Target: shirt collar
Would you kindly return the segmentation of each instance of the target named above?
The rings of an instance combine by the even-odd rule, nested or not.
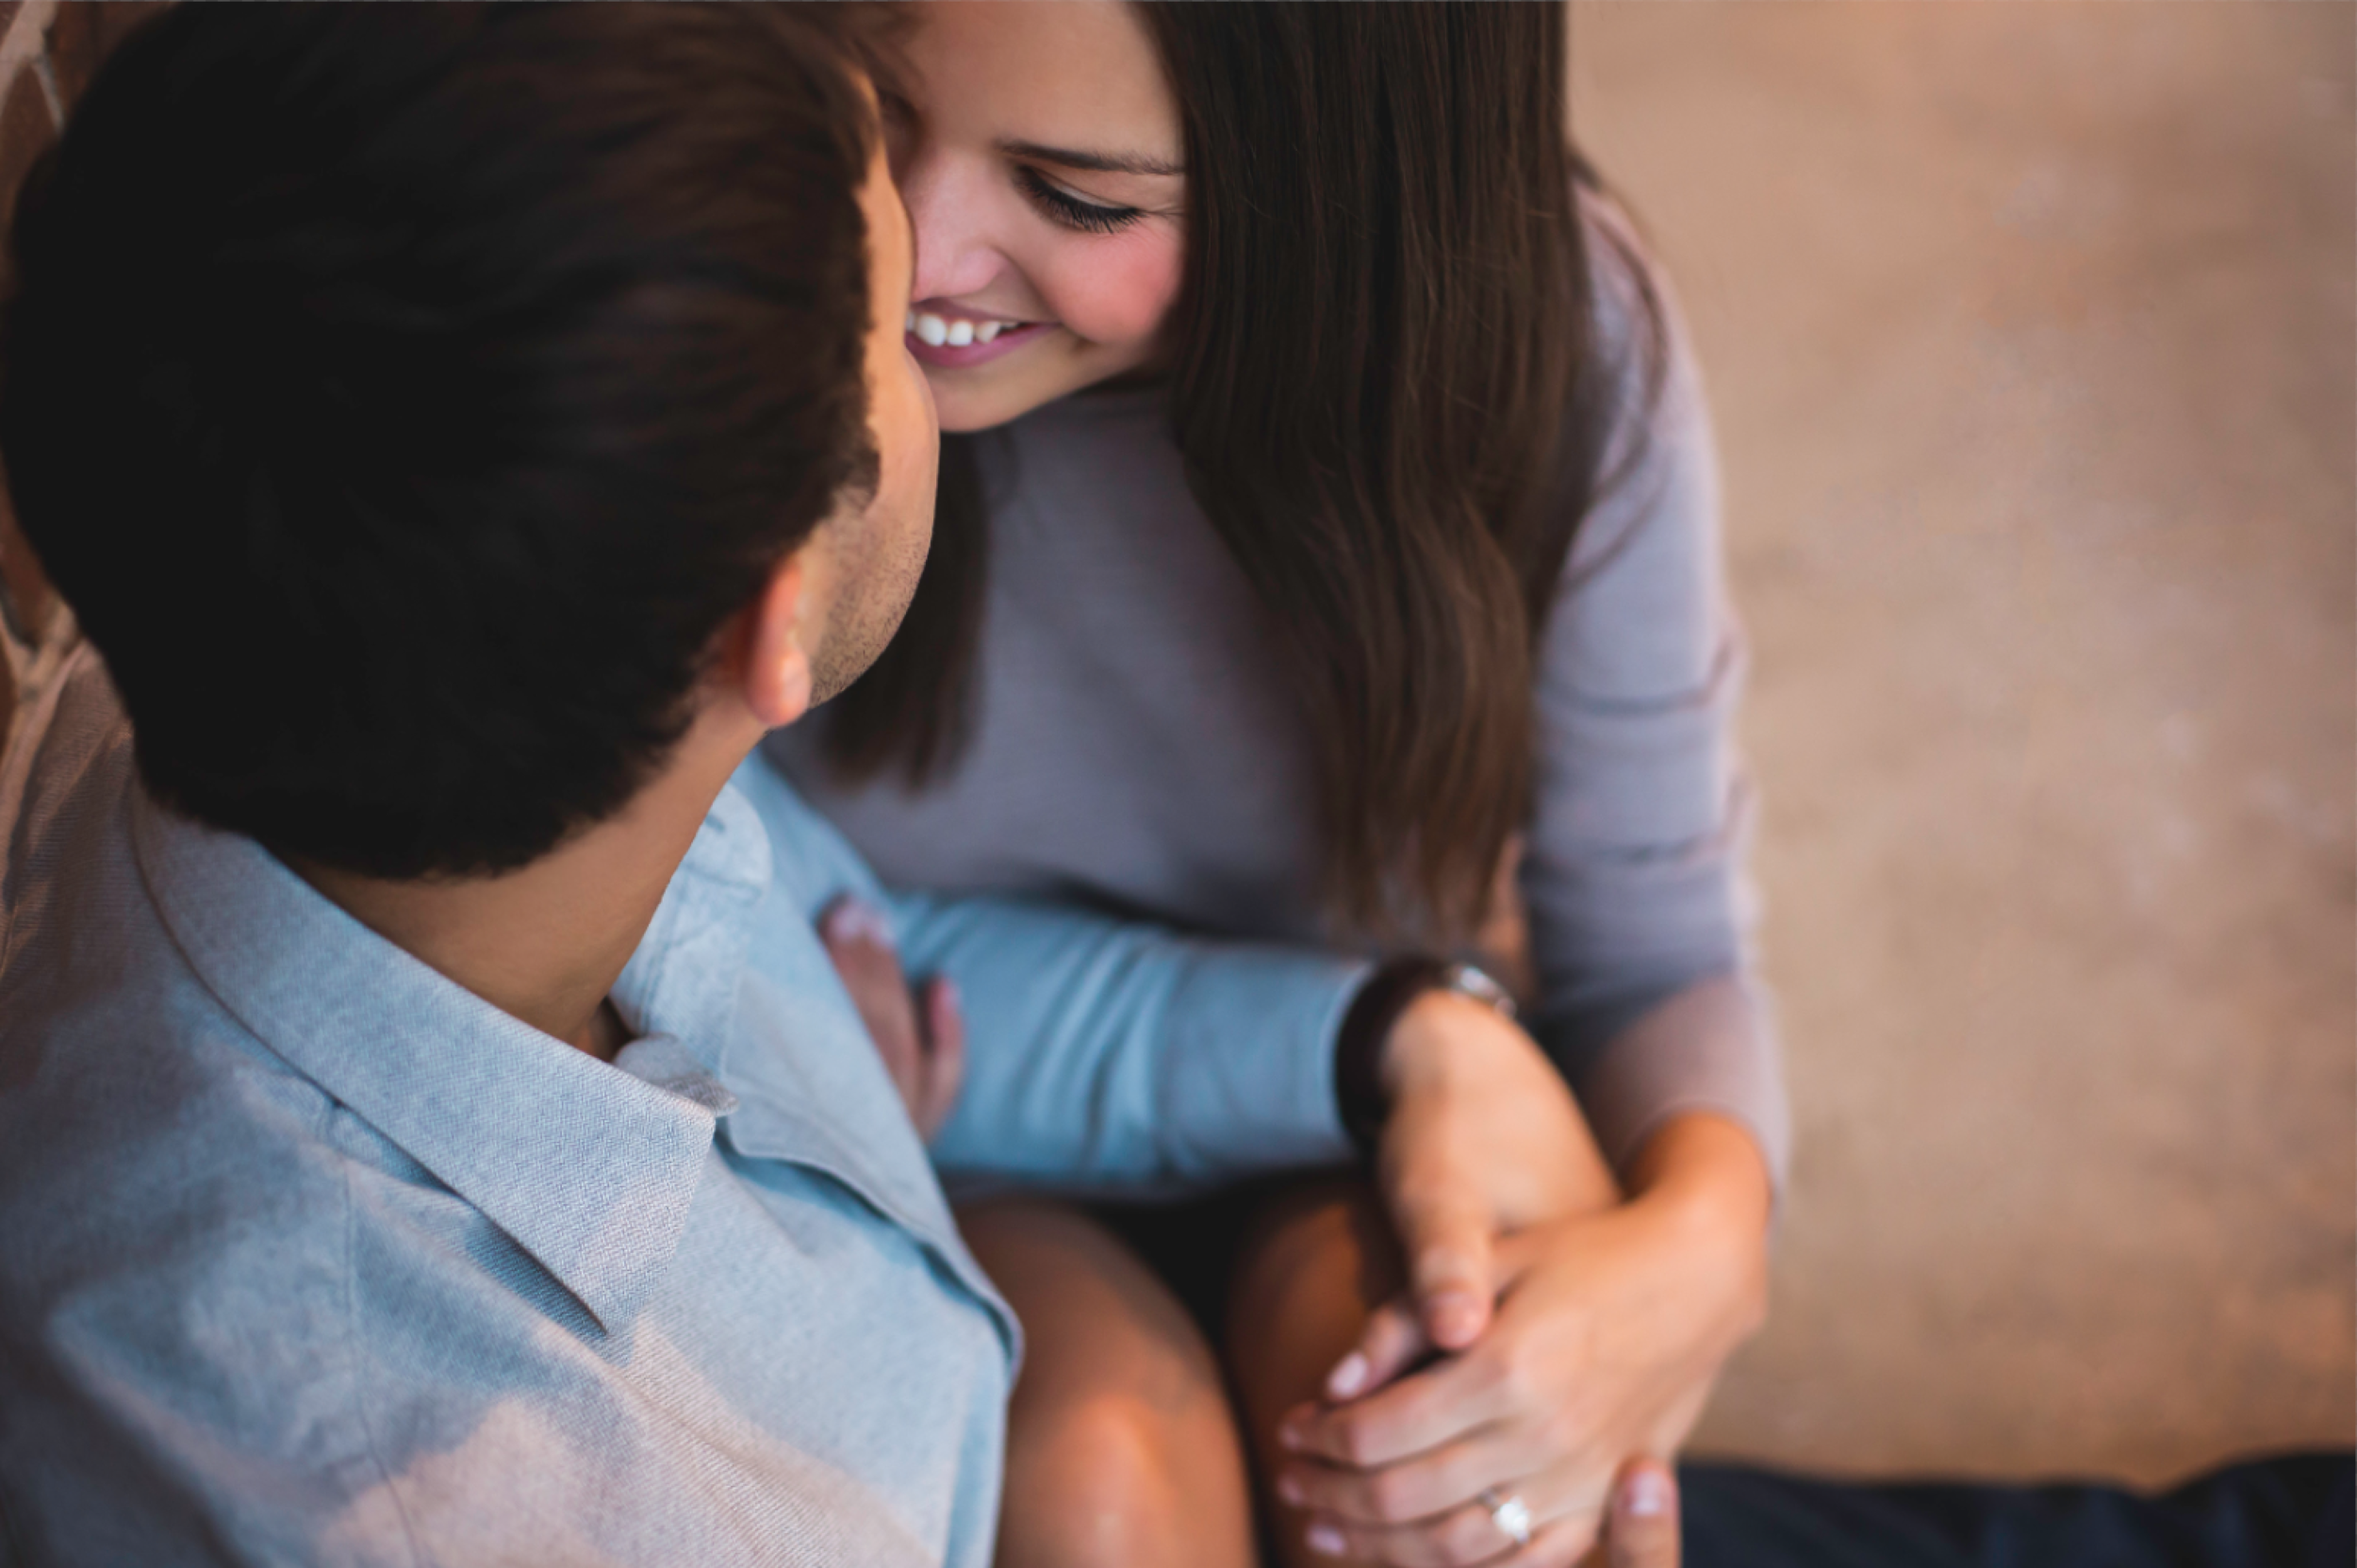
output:
[[[717,802],[613,996],[618,1012],[641,1037],[610,1066],[499,1011],[356,921],[248,837],[213,831],[166,811],[135,788],[131,827],[141,871],[165,924],[200,980],[265,1045],[405,1152],[490,1220],[552,1274],[609,1330],[635,1317],[674,1255],[713,1138],[717,1115],[733,1107],[728,1092],[701,1074],[725,1035],[749,912],[766,888],[770,853],[757,817],[729,791]]]

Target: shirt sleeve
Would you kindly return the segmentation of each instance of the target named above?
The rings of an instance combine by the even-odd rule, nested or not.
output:
[[[1343,1016],[1369,971],[1367,963],[1311,951],[1205,940],[1068,906],[1014,898],[899,892],[883,887],[849,842],[799,798],[775,767],[757,752],[736,780],[762,817],[781,875],[790,880],[796,906],[813,919],[839,897],[855,893],[887,913],[911,978],[947,977],[958,987],[967,1028],[967,1071],[958,1104],[931,1147],[936,1166],[962,1190],[1012,1182],[1138,1196],[1170,1196],[1253,1174],[1341,1163],[1353,1156],[1335,1104],[1333,1049]]]
[[[1665,281],[1649,269],[1624,219],[1592,198],[1586,210],[1603,350],[1615,374],[1616,420],[1604,454],[1599,496],[1583,523],[1541,642],[1536,695],[1541,751],[1528,843],[1520,876],[1539,990],[1532,1030],[1570,1080],[1608,1158],[1621,1165],[1666,1117],[1693,1109],[1721,1112],[1750,1130],[1779,1183],[1788,1160],[1789,1120],[1773,1027],[1748,954],[1751,896],[1742,872],[1753,799],[1731,733],[1745,664],[1744,643],[1722,582],[1718,462],[1699,372]]]

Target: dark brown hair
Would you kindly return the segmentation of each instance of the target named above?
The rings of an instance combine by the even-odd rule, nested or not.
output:
[[[1339,916],[1370,932],[1460,932],[1478,916],[1507,841],[1526,811],[1534,765],[1533,651],[1577,528],[1594,495],[1607,398],[1592,343],[1589,278],[1567,124],[1565,16],[1560,4],[1148,4],[1142,7],[1182,109],[1189,184],[1186,286],[1176,315],[1169,417],[1195,496],[1277,626],[1315,754],[1328,893]],[[833,761],[852,778],[897,766],[918,782],[954,758],[965,718],[987,538],[967,441],[948,439],[932,560],[898,644],[839,706],[827,735]]]
[[[877,482],[865,378],[868,275],[860,190],[877,131],[855,71],[816,13],[791,7],[176,7],[148,24],[109,58],[16,207],[12,294],[0,320],[0,441],[19,518],[121,689],[149,788],[189,814],[324,864],[391,878],[494,871],[524,864],[625,802],[681,734],[716,635],[839,500]]]

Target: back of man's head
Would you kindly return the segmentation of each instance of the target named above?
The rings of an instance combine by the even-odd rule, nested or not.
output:
[[[677,740],[715,635],[838,501],[875,483],[863,376],[868,282],[859,195],[875,130],[856,73],[799,7],[178,7],[130,39],[101,72],[16,210],[12,296],[0,322],[0,448],[22,525],[115,677],[149,789],[189,814],[329,867],[401,878],[511,869],[622,805]]]

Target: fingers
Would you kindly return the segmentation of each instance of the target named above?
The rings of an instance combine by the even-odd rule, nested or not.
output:
[[[1531,1542],[1499,1562],[1498,1568],[1574,1568],[1594,1544],[1598,1525],[1597,1515],[1591,1512],[1554,1523],[1539,1530]]]
[[[959,992],[953,982],[938,977],[926,984],[924,995],[926,1057],[924,1081],[915,1118],[921,1132],[929,1142],[948,1120],[961,1091],[966,1065],[965,1030]]]
[[[915,1108],[922,1054],[916,1023],[890,930],[882,914],[856,898],[847,896],[827,908],[818,923],[818,933],[841,982],[905,1101]]]
[[[1494,1213],[1473,1182],[1453,1170],[1404,1168],[1393,1185],[1391,1207],[1426,1332],[1435,1345],[1446,1350],[1461,1350],[1478,1339],[1489,1324],[1495,1293],[1492,1251],[1496,1224]]]
[[[1673,1469],[1662,1461],[1640,1455],[1624,1466],[1605,1512],[1590,1502],[1574,1502],[1563,1515],[1541,1524],[1528,1543],[1518,1547],[1505,1534],[1485,1499],[1404,1527],[1375,1526],[1320,1515],[1310,1521],[1306,1538],[1313,1552],[1399,1568],[1453,1568],[1471,1563],[1489,1568],[1567,1568],[1583,1561],[1591,1568],[1680,1568],[1681,1545],[1677,1486]],[[1510,1485],[1495,1490],[1508,1495],[1518,1494]]]
[[[929,1141],[946,1121],[961,1091],[966,1062],[964,1025],[957,988],[948,980],[936,978],[924,987],[921,997],[912,998],[888,921],[882,912],[855,897],[846,896],[826,909],[818,923],[818,932],[841,981],[919,1132]]]
[[[1627,1463],[1615,1488],[1606,1532],[1605,1568],[1678,1568],[1681,1550],[1678,1499],[1675,1478],[1668,1463],[1641,1455]]]
[[[855,895],[845,894],[831,904],[820,916],[819,930],[831,951],[840,946],[861,944],[897,954],[893,933],[882,913]]]
[[[1615,1467],[1609,1457],[1561,1454],[1544,1428],[1499,1424],[1393,1464],[1363,1469],[1304,1457],[1284,1460],[1272,1478],[1277,1496],[1290,1505],[1347,1525],[1423,1527],[1492,1494],[1491,1506],[1503,1494],[1518,1494],[1533,1518],[1543,1523],[1579,1513],[1602,1514],[1613,1492]]]
[[[1311,1518],[1303,1540],[1317,1555],[1400,1568],[1573,1568],[1596,1542],[1601,1510],[1592,1504],[1539,1522],[1527,1543],[1517,1543],[1499,1523],[1490,1503],[1477,1501],[1406,1527],[1382,1527],[1321,1515]],[[1670,1568],[1647,1558],[1640,1568]],[[1512,1488],[1500,1488],[1508,1495],[1515,1494]],[[1621,1568],[1617,1559],[1608,1567]]]
[[[1453,1441],[1470,1438],[1484,1427],[1515,1414],[1512,1376],[1498,1358],[1476,1351],[1442,1361],[1363,1395],[1347,1404],[1305,1403],[1287,1412],[1277,1431],[1278,1443],[1292,1454],[1360,1470],[1391,1466]]]
[[[1437,1519],[1472,1503],[1488,1485],[1528,1469],[1528,1459],[1522,1446],[1492,1433],[1452,1444],[1402,1464],[1376,1470],[1359,1470],[1297,1460],[1286,1462],[1274,1480],[1277,1496],[1290,1505],[1342,1523],[1379,1527],[1406,1526]]]
[[[1353,1350],[1334,1365],[1323,1387],[1327,1399],[1340,1404],[1388,1384],[1433,1349],[1412,1299],[1396,1297],[1379,1307],[1370,1315]]]

